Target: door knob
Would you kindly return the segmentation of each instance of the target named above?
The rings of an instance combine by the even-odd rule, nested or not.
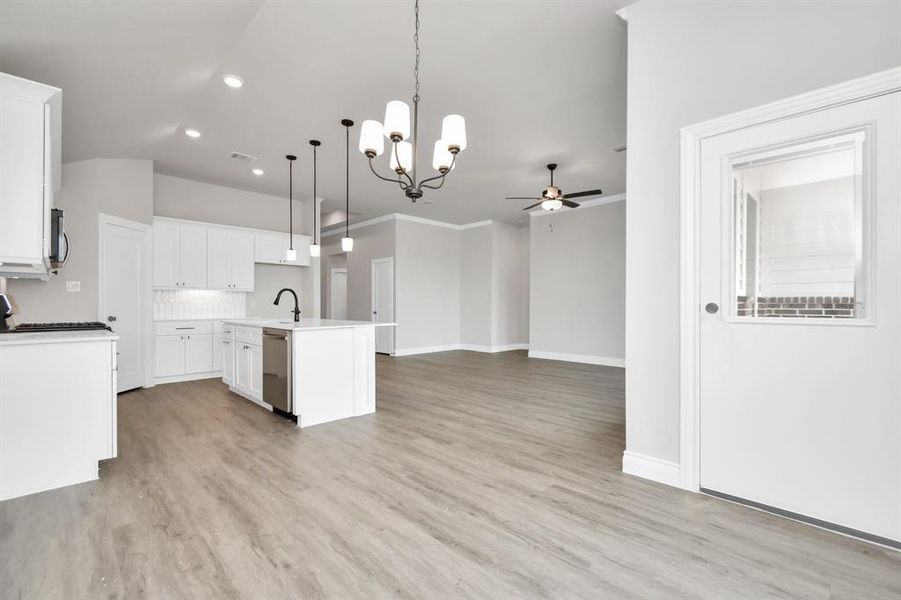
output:
[[[107,318],[109,322],[115,322],[117,319],[117,317],[111,315]]]
[[[706,304],[705,308],[706,312],[710,314],[714,314],[718,312],[719,308],[719,307],[716,303],[712,302]]]

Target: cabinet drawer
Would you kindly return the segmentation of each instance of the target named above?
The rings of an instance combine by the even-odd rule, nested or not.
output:
[[[157,322],[155,332],[158,335],[172,335],[195,334],[211,334],[213,331],[213,325],[212,321],[167,321],[163,322]]]
[[[237,341],[257,345],[262,345],[262,327],[235,326],[235,336]]]

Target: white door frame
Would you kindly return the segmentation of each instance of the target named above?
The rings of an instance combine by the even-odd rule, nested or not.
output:
[[[390,264],[392,275],[392,318],[396,323],[396,290],[394,262],[394,257],[386,257],[382,258],[375,258],[371,260],[371,271],[370,284],[371,292],[370,313],[372,313],[372,308],[376,303],[376,291],[374,283],[376,276],[376,266],[379,264]],[[391,336],[391,347],[388,354],[394,355],[396,346],[396,334]],[[371,314],[370,314],[370,320],[375,321]]]
[[[701,299],[699,295],[700,259],[700,156],[701,144],[704,139],[766,123],[783,120],[895,92],[901,90],[901,67],[898,67],[743,111],[682,128],[681,133],[681,301],[680,338],[680,487],[697,493],[700,488],[700,425],[699,421],[700,391],[700,323]]]
[[[345,274],[345,286],[347,286],[347,267],[333,267],[329,269],[329,280],[328,284],[329,286],[328,292],[329,290],[328,318],[332,319],[334,318],[333,307],[334,292],[333,285],[334,276],[336,272]],[[347,309],[347,299],[345,296],[345,313]],[[346,313],[344,318],[348,317]]]
[[[113,225],[138,231],[143,234],[142,246],[141,285],[142,291],[140,313],[142,315],[140,333],[141,362],[144,367],[144,387],[151,387],[154,383],[152,359],[153,354],[152,317],[152,246],[151,225],[133,221],[100,212],[98,216],[98,320],[106,322],[106,292],[104,276],[104,261],[106,254],[106,245],[104,239],[104,226]]]

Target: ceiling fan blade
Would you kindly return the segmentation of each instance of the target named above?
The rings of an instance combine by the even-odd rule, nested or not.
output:
[[[565,206],[571,208],[576,208],[580,206],[580,204],[575,202],[573,202],[567,199],[563,199],[562,202],[563,206]]]
[[[509,200],[538,200],[541,198],[533,197],[507,197],[504,199]]]
[[[563,196],[570,199],[580,197],[595,196],[600,195],[603,193],[601,189],[594,189],[580,192],[572,193],[567,193]]]
[[[522,210],[526,211],[541,205],[542,203],[543,202],[538,202],[534,204],[533,204],[522,209]]]

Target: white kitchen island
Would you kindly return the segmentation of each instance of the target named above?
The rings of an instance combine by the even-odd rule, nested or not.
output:
[[[229,385],[230,390],[264,407],[273,409],[263,392],[263,329],[274,329],[289,332],[291,352],[289,377],[293,403],[290,412],[297,417],[297,426],[304,427],[369,414],[376,410],[375,371],[375,327],[395,325],[390,323],[305,318],[296,323],[290,320],[241,319],[223,320],[223,381]]]

